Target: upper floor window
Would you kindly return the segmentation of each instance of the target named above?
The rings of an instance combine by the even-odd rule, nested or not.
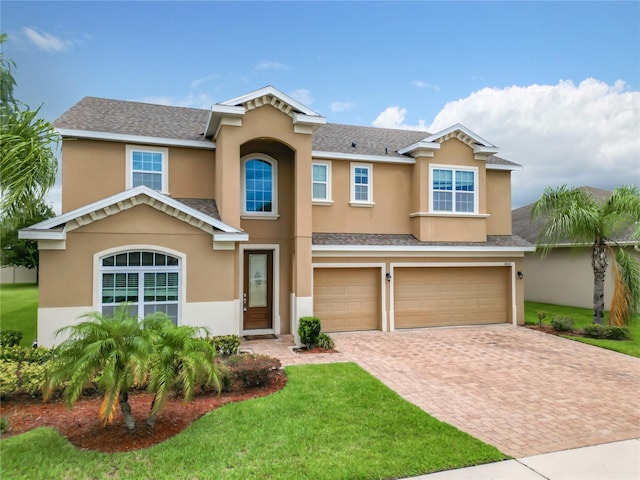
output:
[[[431,210],[435,212],[472,213],[477,212],[477,187],[476,185],[477,169],[469,168],[455,168],[437,167],[431,166]]]
[[[251,155],[244,160],[243,167],[243,179],[244,213],[250,214],[267,215],[273,215],[277,214],[277,164],[275,160],[264,155]]]
[[[144,185],[150,188],[164,193],[168,193],[168,173],[167,169],[168,159],[168,149],[164,148],[130,146],[129,144],[126,149],[127,151],[127,188],[132,188],[140,185]]]
[[[359,204],[368,206],[373,205],[373,183],[372,172],[373,168],[371,164],[367,164],[351,163],[351,204]]]
[[[142,318],[149,314],[157,312],[164,312],[176,325],[179,317],[180,289],[180,263],[177,257],[161,253],[149,251],[130,251],[107,256],[102,258],[100,266],[101,276],[101,310],[104,315],[111,315],[120,304],[127,303],[131,315]]]
[[[322,202],[331,202],[331,162],[322,162],[318,161],[312,163],[312,200]]]

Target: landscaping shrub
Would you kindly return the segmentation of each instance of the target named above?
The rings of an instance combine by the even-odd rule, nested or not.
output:
[[[301,343],[305,345],[309,348],[317,344],[317,339],[320,334],[321,330],[321,326],[320,319],[314,316],[307,316],[305,317],[301,317],[298,328],[298,334],[299,334]]]
[[[229,357],[226,363],[231,371],[232,377],[241,382],[244,387],[256,387],[266,385],[270,382],[272,378],[281,368],[281,364],[279,359],[265,355],[257,354],[243,354]]]
[[[18,346],[22,340],[23,334],[21,331],[13,330],[4,330],[0,332],[0,346],[5,347],[9,347]]]
[[[0,433],[4,434],[4,433],[8,432],[9,428],[8,421],[6,418],[2,417],[0,417]]]
[[[544,319],[547,317],[547,312],[545,311],[539,311],[537,312],[538,324],[540,326],[544,325],[543,324]]]
[[[41,394],[42,388],[47,378],[47,366],[43,364],[33,363],[22,363],[19,370],[19,380],[20,384],[19,388],[30,395],[35,396],[33,395]]]
[[[240,345],[240,337],[236,335],[226,335],[222,336],[207,337],[207,341],[214,347],[219,355],[224,356],[228,356],[233,355],[237,353]]]
[[[18,362],[4,360],[0,360],[0,397],[5,397],[14,393],[17,389],[19,384],[18,377]]]
[[[317,346],[321,348],[326,350],[330,350],[334,348],[334,342],[330,336],[325,333],[320,333],[318,337],[317,338]]]
[[[33,347],[14,346],[8,347],[2,346],[0,349],[0,360],[9,360],[19,362],[24,362],[44,364],[51,359],[54,353],[54,350],[43,347],[31,348]]]
[[[584,326],[583,329],[584,335],[591,338],[618,340],[623,340],[631,338],[629,327],[622,327],[611,325],[590,324]]]
[[[564,316],[554,316],[551,321],[551,325],[555,331],[571,331],[574,326],[574,320],[572,317]]]

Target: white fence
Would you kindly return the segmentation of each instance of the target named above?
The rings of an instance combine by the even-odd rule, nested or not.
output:
[[[0,272],[0,284],[8,284],[31,283],[37,283],[37,278],[36,271],[33,269],[28,269],[24,267],[1,267]]]

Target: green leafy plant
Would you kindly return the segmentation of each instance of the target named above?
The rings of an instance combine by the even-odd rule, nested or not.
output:
[[[320,333],[318,337],[317,338],[317,346],[322,349],[329,350],[333,349],[335,345],[333,340],[328,334],[324,333]]]
[[[554,330],[562,332],[569,331],[573,329],[575,322],[572,317],[564,316],[554,316],[551,320],[551,324]]]
[[[5,347],[11,347],[18,346],[22,340],[23,334],[21,331],[13,330],[4,330],[0,332],[0,346]]]
[[[304,317],[301,317],[299,322],[298,331],[301,343],[310,348],[316,345],[318,337],[321,331],[321,323],[319,318],[314,316],[308,316]]]
[[[47,365],[43,364],[23,362],[20,367],[19,372],[20,389],[32,396],[34,396],[41,393],[43,387],[47,379]]]
[[[538,322],[539,326],[541,326],[543,325],[543,321],[545,320],[547,316],[547,312],[545,311],[538,311],[537,314]]]
[[[24,362],[44,364],[52,358],[54,350],[43,347],[38,347],[36,348],[20,346],[13,346],[11,347],[0,347],[0,360],[10,360],[18,362]]]
[[[625,340],[631,338],[631,334],[628,327],[622,327],[611,325],[590,324],[583,327],[584,336],[592,338],[615,340]]]
[[[207,341],[214,347],[218,355],[225,356],[233,355],[237,353],[240,345],[240,337],[236,335],[225,335],[221,336],[207,337]]]
[[[2,433],[3,434],[8,432],[9,428],[9,424],[8,420],[4,417],[0,417],[0,433]]]
[[[14,393],[18,387],[19,383],[18,378],[18,362],[4,360],[0,360],[0,397],[5,397]]]

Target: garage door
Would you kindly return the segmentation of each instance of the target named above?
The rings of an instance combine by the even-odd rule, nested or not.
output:
[[[363,330],[372,330],[380,328],[380,268],[315,268],[314,273],[314,315],[320,318],[323,331],[329,332]]]
[[[404,328],[499,323],[508,322],[508,300],[510,292],[509,267],[416,267],[414,268],[396,268],[394,274],[394,312],[395,328]]]

